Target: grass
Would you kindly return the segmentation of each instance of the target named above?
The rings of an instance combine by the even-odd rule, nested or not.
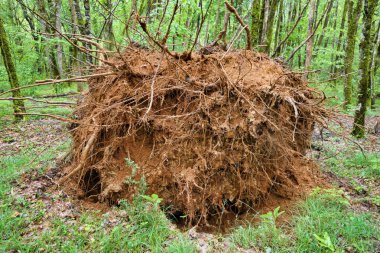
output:
[[[63,116],[68,116],[73,110],[69,107],[60,107],[43,103],[38,103],[27,100],[24,100],[25,106],[27,109],[27,113],[49,114]],[[0,101],[0,130],[12,124],[13,120],[13,114],[12,101],[2,100],[4,101]],[[26,90],[22,90],[22,96],[29,97],[40,97],[42,96],[56,94],[55,89],[51,86],[43,86],[30,89]],[[76,90],[75,85],[67,86],[69,85],[63,85],[59,87],[58,93],[62,93],[75,92]],[[56,98],[38,98],[38,100],[46,100],[54,102],[75,102],[70,100],[70,99],[66,97],[58,97]],[[40,116],[27,116],[25,120],[32,119],[36,119],[43,118]],[[6,90],[10,88],[3,87],[3,90]],[[5,95],[11,97],[11,94]]]
[[[40,173],[44,173],[49,164],[52,164],[59,153],[67,151],[69,144],[65,143],[49,150],[38,157],[34,164],[30,163],[41,148],[31,145],[19,154],[0,156],[0,162],[2,170],[0,177],[0,252],[18,251],[23,252],[147,252],[195,252],[194,245],[179,232],[171,228],[170,222],[160,209],[156,199],[140,194],[132,203],[122,202],[120,207],[115,208],[115,212],[124,214],[118,220],[118,224],[114,226],[104,225],[109,221],[109,217],[95,212],[83,212],[78,221],[59,218],[46,219],[47,209],[43,201],[38,200],[31,202],[13,194],[13,186],[12,182],[17,181],[22,173],[29,172],[40,167]],[[44,222],[48,222],[43,229],[39,228]]]
[[[42,201],[30,202],[12,194],[13,181],[18,179],[22,173],[30,171],[36,168],[45,168],[52,164],[56,155],[67,150],[69,143],[56,146],[37,158],[34,164],[30,164],[33,155],[39,148],[32,145],[19,154],[2,156],[0,161],[2,169],[0,177],[0,226],[1,236],[0,251],[43,252],[57,251],[62,252],[171,252],[196,252],[196,245],[180,232],[171,228],[171,224],[159,207],[159,198],[152,196],[138,195],[132,203],[121,202],[120,207],[115,207],[115,212],[120,214],[117,225],[107,226],[110,217],[94,212],[83,212],[77,221],[58,217],[49,220],[49,224],[42,230],[34,230],[33,225],[46,222],[47,208]],[[341,191],[333,189],[328,190],[316,189],[304,202],[300,203],[295,214],[288,223],[279,226],[276,221],[281,212],[274,212],[261,216],[262,222],[236,228],[232,233],[223,239],[229,242],[230,246],[229,251],[234,252],[245,249],[255,249],[267,252],[340,252],[345,249],[351,248],[359,252],[376,252],[375,242],[380,240],[379,221],[373,217],[373,213],[357,213],[350,207],[350,203]],[[353,158],[344,162],[352,171],[356,171],[358,166],[367,168],[364,161]],[[329,250],[316,236],[328,241],[324,236],[330,240],[335,251]],[[367,175],[373,175],[370,168]],[[367,161],[370,165],[374,163]],[[40,174],[45,171],[41,169]]]
[[[119,207],[115,207],[111,213],[117,214],[116,223],[109,224],[112,219],[109,213],[103,214],[93,211],[83,211],[77,219],[56,216],[50,217],[49,206],[37,196],[33,201],[17,196],[14,192],[15,182],[19,180],[22,174],[37,170],[41,174],[45,173],[49,166],[54,166],[55,158],[68,150],[69,143],[60,143],[40,154],[44,147],[29,143],[20,153],[11,153],[7,151],[0,153],[0,252],[18,251],[23,252],[171,252],[197,252],[195,242],[191,241],[187,235],[175,229],[159,207],[159,198],[144,195],[142,191],[132,203],[121,202]],[[261,222],[238,227],[228,235],[220,236],[219,240],[224,242],[229,246],[223,251],[236,252],[252,249],[264,252],[339,252],[352,249],[352,252],[377,252],[376,242],[380,240],[380,225],[379,216],[371,212],[356,212],[345,193],[335,188],[327,190],[317,188],[305,201],[298,205],[294,214],[287,223],[280,225],[276,221],[281,212],[271,212],[260,217]],[[362,199],[380,205],[380,199],[375,189],[380,181],[380,156],[376,153],[370,153],[364,156],[349,146],[344,148],[343,152],[337,152],[337,147],[325,147],[325,156],[330,158],[324,162],[323,169],[349,181],[358,192],[365,190],[368,194]],[[0,101],[0,119],[8,119],[0,123],[0,129],[11,124],[11,109],[9,101]],[[70,109],[48,108],[37,108],[31,112],[56,114],[66,116],[70,113]],[[39,88],[24,94],[30,96],[39,96],[53,93],[51,88]],[[326,92],[328,96],[337,91],[332,88]],[[51,195],[58,200],[64,197],[58,195]],[[338,105],[339,101],[330,103],[330,106]],[[65,101],[65,98],[58,98],[54,101]],[[362,180],[371,183],[363,186]],[[63,92],[68,92],[71,88],[64,88]],[[377,115],[375,111],[369,114]],[[2,141],[8,141],[5,136]],[[32,106],[28,101],[27,106]],[[32,119],[39,117],[28,117]],[[352,108],[348,113],[352,113]]]
[[[338,152],[339,146],[324,145],[324,157],[330,157],[321,164],[323,170],[334,174],[339,178],[348,182],[347,187],[353,187],[358,193],[355,200],[351,199],[343,190],[335,188],[325,190],[317,188],[306,200],[299,204],[294,215],[288,223],[278,226],[275,222],[269,223],[262,217],[260,223],[255,225],[251,224],[237,228],[230,236],[232,252],[244,249],[254,249],[265,252],[346,252],[378,252],[380,247],[377,243],[380,239],[380,216],[374,212],[358,212],[352,205],[368,202],[380,206],[380,199],[377,194],[380,181],[380,157],[378,153],[367,153],[365,156],[353,146],[348,145]]]
[[[368,153],[364,155],[360,152],[354,151],[347,153],[341,153],[343,152],[335,153],[334,148],[325,147],[329,149],[325,152],[333,157],[327,160],[324,169],[333,173],[341,177],[350,178],[362,178],[376,180],[380,181],[380,157],[378,153]]]
[[[297,213],[288,224],[278,227],[272,224],[263,222],[256,226],[250,225],[246,227],[240,227],[231,234],[232,249],[244,248],[245,249],[254,248],[268,252],[342,252],[346,249],[352,248],[357,252],[376,252],[375,243],[380,240],[379,221],[374,222],[370,213],[363,214],[356,213],[351,209],[348,200],[343,197],[341,192],[334,189],[326,190],[316,189],[312,195],[304,202],[299,205]],[[325,233],[330,239],[335,250],[330,251],[317,240],[316,236],[322,237]]]

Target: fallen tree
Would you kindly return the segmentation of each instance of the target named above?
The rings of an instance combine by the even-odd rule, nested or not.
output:
[[[148,194],[158,194],[163,200],[162,205],[174,216],[186,217],[188,223],[206,223],[211,219],[225,213],[239,214],[258,207],[273,196],[284,198],[298,197],[314,184],[314,164],[305,157],[315,122],[322,122],[326,113],[320,105],[320,97],[317,92],[307,86],[300,78],[266,56],[249,50],[241,50],[228,52],[215,50],[207,55],[192,53],[191,59],[174,58],[163,52],[130,46],[122,54],[110,59],[112,66],[106,65],[89,79],[89,91],[74,113],[76,123],[72,124],[73,145],[71,151],[72,161],[65,169],[66,174],[59,182],[75,195],[115,205],[120,199],[130,199],[139,192],[139,181],[145,179]],[[112,71],[115,75],[100,75]]]

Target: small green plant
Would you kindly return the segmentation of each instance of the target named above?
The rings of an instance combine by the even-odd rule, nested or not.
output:
[[[146,195],[142,195],[142,199],[143,198],[154,205],[154,207],[157,207],[157,209],[159,205],[162,201],[162,198],[158,198],[160,197],[156,194],[152,194],[151,196]]]
[[[328,233],[326,231],[323,235],[323,237],[319,236],[316,234],[312,235],[317,239],[319,246],[324,248],[328,250],[330,252],[337,253],[344,252],[342,251],[336,251],[335,247]]]
[[[349,196],[346,196],[346,195],[343,190],[334,188],[328,189],[321,189],[319,186],[312,191],[311,196],[316,196],[321,195],[325,196],[323,197],[331,200],[334,201],[335,201],[344,206],[350,206]]]
[[[125,161],[127,166],[132,168],[132,172],[131,177],[137,176],[136,175],[137,171],[139,168],[137,164],[132,160],[129,158],[125,158]]]
[[[125,184],[130,185],[136,185],[140,183],[134,179],[139,168],[137,164],[132,160],[128,158],[125,158],[125,160],[126,166],[130,167],[132,169],[131,176],[127,177],[125,181]]]
[[[273,225],[275,228],[276,226],[276,221],[284,212],[285,211],[280,211],[280,207],[276,207],[273,212],[271,211],[265,214],[261,215],[260,216],[263,222],[263,223],[267,223]]]

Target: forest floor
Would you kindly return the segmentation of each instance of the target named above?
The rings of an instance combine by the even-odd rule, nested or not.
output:
[[[5,127],[1,130],[0,149],[0,217],[0,228],[1,234],[0,252],[30,251],[47,252],[53,251],[72,252],[114,252],[118,251],[137,252],[145,251],[160,252],[324,252],[380,252],[380,156],[380,138],[369,131],[366,138],[359,141],[345,140],[340,135],[347,135],[353,118],[343,115],[339,120],[343,126],[331,125],[332,131],[324,130],[322,136],[316,131],[313,140],[312,151],[308,154],[319,162],[324,177],[332,186],[327,189],[316,188],[306,199],[300,201],[293,206],[281,207],[285,214],[281,215],[274,211],[263,215],[257,214],[259,222],[252,224],[238,220],[236,227],[225,233],[217,232],[213,234],[198,232],[194,229],[181,230],[169,221],[158,207],[158,203],[146,196],[139,197],[131,204],[123,203],[119,206],[106,210],[89,209],[81,202],[68,196],[61,190],[57,190],[53,179],[59,172],[57,161],[62,161],[69,148],[69,134],[65,124],[49,119],[36,119]],[[368,117],[368,126],[374,125],[375,117]]]

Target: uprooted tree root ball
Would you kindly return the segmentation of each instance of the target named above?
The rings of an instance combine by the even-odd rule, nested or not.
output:
[[[105,66],[96,73],[115,73],[92,78],[89,82],[89,91],[74,114],[79,123],[72,125],[73,141],[71,165],[65,168],[66,175],[61,181],[76,191],[76,195],[102,202],[115,203],[121,199],[130,199],[139,191],[137,182],[144,177],[147,187],[147,194],[157,194],[163,199],[162,204],[171,214],[186,216],[187,222],[192,224],[207,223],[210,219],[223,213],[239,214],[258,207],[272,196],[292,198],[301,194],[305,185],[312,185],[314,164],[305,157],[314,124],[322,120],[326,113],[319,104],[321,97],[297,76],[263,54],[245,50],[230,52],[216,52],[206,55],[193,53],[191,60],[175,59],[164,53],[130,46],[123,54],[110,60],[114,66]]]

